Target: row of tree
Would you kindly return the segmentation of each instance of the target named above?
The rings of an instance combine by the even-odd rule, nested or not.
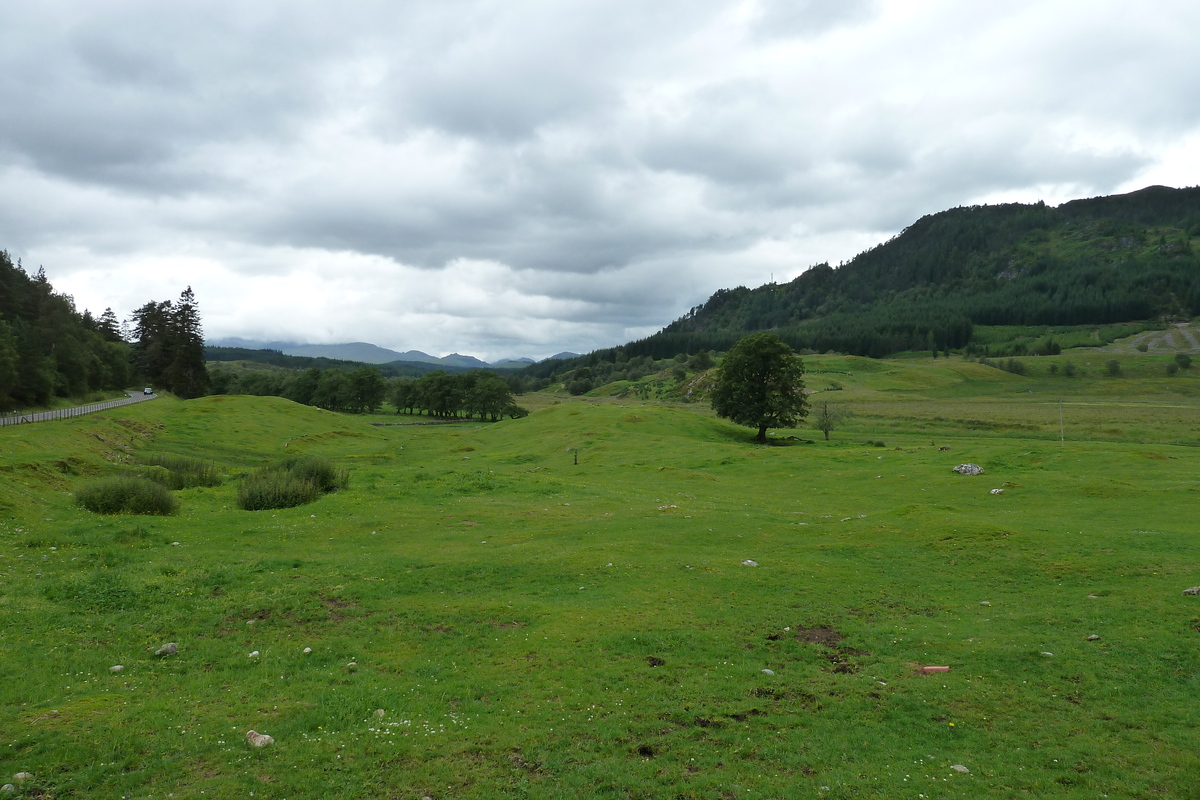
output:
[[[388,390],[388,384],[375,367],[363,367],[352,371],[340,368],[296,370],[257,370],[239,373],[219,367],[212,370],[210,391],[214,394],[234,394],[283,397],[298,403],[314,406],[333,411],[346,411],[356,413],[373,413],[384,403]]]
[[[395,382],[390,398],[398,413],[411,414],[425,414],[440,418],[477,417],[481,420],[498,421],[502,416],[523,417],[527,412],[515,404],[512,391],[507,381],[494,373],[480,370],[457,374],[449,374],[438,370],[414,380],[401,379]]]

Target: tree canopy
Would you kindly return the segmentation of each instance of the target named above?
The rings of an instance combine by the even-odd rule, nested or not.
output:
[[[717,414],[739,424],[758,428],[757,441],[765,442],[768,428],[795,427],[808,411],[803,382],[804,365],[789,345],[772,333],[760,333],[742,339],[726,354],[719,367],[716,386],[712,395],[712,406]]]

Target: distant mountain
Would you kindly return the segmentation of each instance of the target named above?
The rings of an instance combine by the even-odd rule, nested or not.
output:
[[[248,350],[274,350],[289,356],[330,359],[380,365],[401,363],[410,364],[430,364],[444,367],[517,369],[539,362],[527,357],[503,359],[489,363],[472,356],[453,353],[440,358],[418,350],[412,350],[401,352],[362,342],[335,344],[304,344],[287,341],[274,341],[254,340],[237,337],[226,337],[205,341],[206,346],[213,348],[234,348]],[[561,352],[544,360],[579,358],[577,353]]]
[[[581,354],[564,351],[543,359],[542,361],[559,360],[567,360],[580,357]]]

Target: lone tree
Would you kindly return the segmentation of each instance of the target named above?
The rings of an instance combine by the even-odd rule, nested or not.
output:
[[[791,348],[772,333],[760,333],[741,339],[726,355],[719,366],[717,383],[712,395],[712,407],[717,414],[739,424],[758,428],[756,441],[765,442],[768,428],[794,427],[804,418],[808,410],[802,378],[804,370],[802,362]]]
[[[830,433],[841,425],[845,417],[845,412],[826,401],[822,401],[816,405],[813,417],[813,427],[823,433],[826,441],[830,440]]]

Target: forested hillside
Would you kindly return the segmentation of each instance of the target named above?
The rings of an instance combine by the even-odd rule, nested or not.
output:
[[[124,389],[136,382],[147,382],[187,398],[206,393],[209,379],[203,359],[203,336],[198,308],[190,287],[181,294],[178,303],[151,301],[132,313],[135,328],[128,342],[111,307],[95,318],[89,311],[77,312],[72,297],[55,292],[42,270],[31,276],[4,251],[0,251],[0,409],[45,405],[55,397],[83,397],[94,391]]]
[[[1073,201],[1059,206],[1012,204],[958,208],[923,217],[892,239],[835,268],[825,263],[811,268],[788,284],[723,289],[657,334],[624,347],[626,354],[659,357],[727,348],[748,332],[772,328],[797,349],[828,350],[878,357],[905,350],[962,348],[970,346],[974,325],[1100,325],[1137,320],[1185,318],[1200,314],[1200,269],[1193,238],[1200,235],[1200,188],[1152,187],[1124,195]]]
[[[95,390],[125,388],[132,378],[129,347],[121,338],[118,320],[110,308],[98,319],[88,313],[78,314],[71,298],[54,292],[43,271],[30,276],[4,251],[0,251],[0,410],[16,406],[43,405],[56,395],[79,396]]]

